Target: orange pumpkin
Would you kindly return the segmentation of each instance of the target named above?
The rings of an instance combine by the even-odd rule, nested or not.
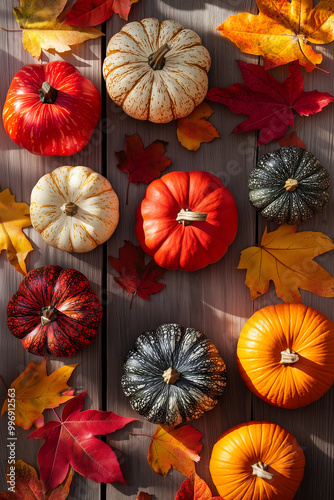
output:
[[[245,324],[241,332],[237,348],[237,360],[240,373],[247,387],[256,395],[272,405],[291,409],[305,406],[317,400],[330,388],[334,381],[334,323],[318,311],[303,304],[283,303],[265,307],[253,314]]]
[[[264,421],[252,421],[234,427],[223,434],[213,447],[210,463],[210,472],[214,483],[220,495],[226,500],[289,500],[293,498],[302,480],[304,472],[305,460],[303,452],[293,435],[279,425]]]

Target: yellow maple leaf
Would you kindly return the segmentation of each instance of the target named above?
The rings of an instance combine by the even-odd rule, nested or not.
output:
[[[199,462],[200,458],[198,454],[201,450],[202,446],[199,440],[204,436],[190,425],[185,425],[176,429],[172,427],[168,428],[166,427],[158,426],[152,437],[152,441],[150,444],[147,460],[156,473],[165,476],[172,466],[184,475],[187,476],[195,470],[195,462]]]
[[[322,0],[313,8],[313,0],[257,0],[259,14],[255,15],[247,13],[241,13],[230,17],[217,28],[221,34],[234,42],[240,50],[246,53],[264,56],[266,69],[296,60],[310,72],[322,61],[322,55],[315,52],[309,43],[322,44],[331,43],[334,39],[334,5],[333,0]]]
[[[21,228],[30,226],[31,224],[29,213],[29,206],[25,203],[19,203],[15,202],[15,196],[11,194],[10,190],[8,188],[0,193],[0,252],[5,249],[7,252],[7,257],[9,261],[15,268],[17,270],[23,274],[27,272],[25,263],[25,259],[28,253],[34,249],[23,232]]]
[[[101,31],[92,27],[88,27],[74,26],[63,24],[60,16],[68,0],[21,0],[20,5],[22,6],[13,9],[17,21],[21,29],[23,29],[23,45],[25,49],[30,52],[33,57],[40,59],[42,49],[47,50],[53,49],[57,52],[63,52],[71,50],[71,46],[79,44],[89,39],[97,38],[103,35]]]
[[[44,423],[44,418],[42,414],[45,409],[54,408],[67,401],[73,398],[74,390],[66,384],[77,364],[67,365],[62,366],[47,376],[46,366],[47,360],[43,360],[41,363],[37,364],[31,361],[26,369],[15,379],[11,385],[11,389],[15,390],[15,402],[11,401],[12,398],[10,388],[8,392],[10,400],[6,399],[1,411],[1,415],[12,410],[15,416],[15,425],[19,426],[26,430],[31,428],[31,426],[41,427]]]
[[[178,119],[177,136],[182,145],[189,150],[197,151],[202,142],[210,142],[215,138],[219,138],[219,133],[215,127],[205,119],[209,118],[213,113],[213,109],[205,102],[203,102],[195,108],[191,114],[184,118]]]
[[[320,232],[304,231],[296,233],[297,226],[284,224],[275,231],[268,233],[266,228],[262,237],[261,244],[242,250],[238,269],[247,269],[245,284],[250,288],[252,301],[269,290],[270,279],[274,282],[277,296],[285,302],[302,302],[299,289],[307,290],[319,296],[326,297],[334,297],[334,277],[312,259],[317,256],[334,249],[334,243],[328,236]]]

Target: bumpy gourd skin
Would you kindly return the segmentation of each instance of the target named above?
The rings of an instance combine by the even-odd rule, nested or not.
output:
[[[132,408],[148,420],[157,424],[168,425],[176,425],[182,422],[199,418],[204,412],[213,408],[216,404],[226,385],[226,367],[215,346],[205,335],[192,328],[187,328],[174,324],[167,324],[158,327],[156,331],[149,331],[142,334],[137,338],[134,349],[127,354],[124,366],[124,372],[121,382],[125,395],[129,397]],[[173,382],[167,384],[163,376],[170,367],[179,374],[179,378]]]
[[[250,203],[266,218],[275,223],[301,224],[307,221],[315,214],[324,208],[328,202],[329,196],[327,190],[330,184],[329,172],[323,167],[312,153],[298,147],[287,146],[266,154],[261,158],[249,177],[248,185]],[[294,186],[291,190],[291,186],[291,181],[296,181]]]

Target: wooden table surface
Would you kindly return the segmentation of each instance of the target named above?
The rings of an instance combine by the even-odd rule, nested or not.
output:
[[[102,73],[106,43],[125,23],[115,15],[102,26],[106,38],[87,42],[62,55],[43,53],[42,62],[63,59],[73,64],[100,89],[103,106],[101,119],[88,145],[78,154],[66,158],[36,156],[15,145],[2,129],[0,136],[0,186],[2,190],[9,187],[17,200],[29,203],[31,190],[41,176],[63,165],[85,165],[101,173],[109,179],[120,199],[120,221],[116,231],[107,243],[86,254],[69,254],[48,246],[32,227],[25,230],[34,247],[27,259],[27,270],[55,263],[65,268],[74,268],[85,274],[103,304],[104,316],[96,341],[73,358],[52,361],[52,368],[67,363],[80,363],[69,382],[79,391],[89,388],[85,407],[108,410],[129,417],[137,417],[123,394],[120,384],[124,356],[140,333],[164,323],[173,322],[197,328],[214,341],[227,365],[228,387],[215,409],[192,424],[203,433],[201,460],[196,468],[197,473],[210,484],[213,495],[217,494],[209,473],[209,459],[213,444],[222,432],[237,424],[251,420],[270,420],[283,426],[294,434],[305,453],[306,467],[303,482],[295,498],[299,500],[332,500],[334,496],[334,433],[333,429],[334,393],[333,387],[318,401],[307,407],[296,410],[278,409],[263,402],[247,390],[239,375],[236,362],[236,346],[241,328],[253,312],[267,305],[279,302],[272,285],[267,294],[253,302],[244,283],[246,271],[236,270],[241,250],[258,242],[266,224],[248,202],[247,175],[265,151],[278,148],[277,143],[258,148],[256,132],[230,135],[231,131],[244,117],[232,114],[224,105],[210,103],[215,112],[210,119],[222,136],[208,144],[203,144],[197,152],[187,151],[177,140],[175,123],[158,125],[132,119],[113,103],[106,93]],[[201,169],[215,174],[227,185],[236,199],[239,215],[238,235],[221,261],[195,272],[166,271],[163,280],[166,288],[146,301],[136,297],[130,310],[130,298],[113,280],[114,272],[106,257],[116,256],[125,239],[137,244],[135,233],[135,211],[145,192],[146,184],[130,185],[129,202],[126,206],[127,176],[118,170],[115,152],[125,149],[125,136],[139,133],[145,146],[158,139],[168,142],[166,155],[173,161],[167,171]],[[140,0],[132,8],[128,21],[150,17],[175,20],[199,33],[212,58],[209,80],[209,87],[225,87],[242,80],[236,60],[262,64],[258,57],[242,54],[236,46],[214,29],[231,15],[244,11],[256,13],[256,0]],[[184,478],[181,474],[173,470],[165,479],[155,474],[146,461],[149,438],[129,435],[129,430],[150,434],[154,432],[155,426],[142,420],[106,438],[116,453],[127,484],[100,485],[75,474],[69,500],[113,500],[136,499],[138,492],[144,490],[151,494],[154,500],[173,500]],[[17,289],[22,277],[7,261],[4,252],[0,260],[1,307],[0,312],[0,373],[8,386],[23,371],[30,361],[40,362],[41,358],[30,355],[10,333],[6,323],[6,307],[9,299]],[[331,172],[334,166],[333,104],[318,114],[307,118],[297,118],[301,123],[297,133],[306,145]],[[3,106],[7,90],[14,75],[23,65],[36,62],[22,47],[21,33],[0,31],[0,98]],[[307,74],[302,68],[305,90],[316,89],[334,94],[334,53],[332,44],[317,47],[324,56],[322,68],[330,73],[317,70]],[[17,428],[16,457],[36,466],[40,440],[25,440],[29,432]],[[334,237],[334,199],[333,195],[326,209],[311,219],[302,229],[322,231]],[[333,301],[302,292],[303,302],[318,309],[334,321]],[[1,432],[0,491],[5,489],[7,419],[5,414],[0,421]],[[17,28],[12,10],[13,0],[2,0],[0,10],[0,24],[8,28]],[[334,256],[331,252],[316,260],[330,272],[334,274]],[[279,79],[287,77],[287,67],[272,69],[272,74]],[[46,419],[52,419],[52,411],[47,410]],[[273,230],[276,226],[268,224],[268,229]]]

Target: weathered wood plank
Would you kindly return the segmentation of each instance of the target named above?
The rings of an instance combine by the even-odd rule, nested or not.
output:
[[[332,499],[334,488],[333,468],[334,450],[334,438],[332,422],[332,415],[334,400],[333,387],[319,400],[307,407],[294,410],[286,410],[273,407],[264,403],[254,396],[252,400],[253,419],[263,420],[271,420],[281,425],[294,434],[305,454],[306,462],[305,475],[300,488],[295,496],[296,500],[309,500],[317,498]],[[333,178],[333,171],[334,151],[332,134],[333,128],[333,109],[331,104],[318,114],[307,117],[301,117],[295,114],[295,126],[297,126],[297,134],[304,142],[307,150],[312,152],[329,171]],[[308,73],[301,67],[301,72],[304,79],[304,90],[310,91],[316,89],[333,95],[334,89],[334,82],[332,76],[334,69],[334,64],[331,55],[333,49],[329,45],[316,48],[325,55],[321,66],[328,74],[318,70]],[[309,230],[322,232],[333,238],[334,219],[333,214],[333,186],[329,190],[331,197],[329,203],[325,209],[311,218],[306,224],[298,227],[297,231]],[[309,292],[301,291],[303,303],[319,310],[333,321],[333,299],[318,297]],[[268,293],[254,302],[254,310],[258,310],[266,305],[281,302],[276,296],[273,284]],[[316,257],[316,261],[332,274],[334,273],[333,252]],[[271,71],[273,75],[281,81],[287,77],[287,67],[281,67]],[[259,156],[270,150],[279,148],[278,143],[259,148]],[[259,226],[258,238],[260,239],[266,224],[265,220],[259,215]],[[273,224],[268,224],[268,231],[278,228]]]
[[[1,190],[9,187],[16,196],[16,200],[30,203],[30,191],[41,176],[63,165],[85,165],[101,172],[101,133],[98,128],[94,133],[88,146],[77,154],[70,157],[48,157],[36,156],[17,146],[7,135],[3,128],[0,138],[1,157],[0,161],[1,175],[0,184]],[[0,346],[0,373],[8,386],[23,371],[30,361],[41,362],[42,358],[30,354],[24,350],[19,341],[10,334],[6,322],[6,309],[9,299],[17,289],[22,277],[6,260],[6,256],[2,252],[0,262],[1,275],[0,320],[1,335]],[[96,293],[102,298],[102,248],[98,248],[88,254],[70,254],[54,249],[47,245],[33,228],[25,230],[35,250],[27,257],[27,269],[53,264],[57,264],[64,268],[74,268],[86,275]],[[71,384],[79,390],[89,389],[85,407],[101,408],[101,331],[95,342],[76,356],[51,362],[53,369],[64,363],[80,363],[70,380]],[[0,90],[2,107],[5,100],[7,90],[14,75],[25,64],[38,64],[38,61],[22,48],[22,33],[0,31],[1,59]],[[101,67],[100,54],[101,40],[97,40],[86,43],[63,55],[43,53],[42,62],[63,59],[75,65],[83,75],[92,80],[99,89],[101,88]],[[43,441],[35,440],[25,441],[30,432],[17,428],[16,458],[37,466],[37,452]],[[100,498],[100,485],[76,476],[73,481],[73,494],[69,498],[81,498],[96,500]],[[6,490],[5,473],[7,462],[7,417],[5,413],[0,422],[1,435],[0,466],[0,491]],[[13,2],[6,0],[1,3],[1,25],[10,28],[18,28],[13,13]],[[49,409],[46,413],[46,420],[54,418]],[[5,395],[2,388],[1,396]]]
[[[197,272],[166,271],[163,278],[166,288],[146,301],[136,297],[130,310],[130,297],[112,280],[113,272],[110,266],[108,276],[108,290],[110,305],[108,312],[108,408],[120,414],[136,417],[125,397],[120,386],[123,359],[140,333],[164,323],[175,322],[201,330],[214,341],[227,364],[228,388],[216,408],[192,424],[204,434],[202,457],[196,470],[215,492],[208,468],[212,446],[221,433],[230,427],[251,418],[250,395],[245,388],[237,372],[235,353],[236,342],[242,325],[253,309],[240,272],[236,271],[240,250],[255,238],[255,215],[244,202],[247,196],[244,177],[255,162],[255,133],[243,138],[229,135],[238,119],[220,104],[210,103],[215,112],[210,119],[222,136],[209,144],[205,144],[196,152],[191,152],[182,147],[176,136],[177,123],[159,125],[135,120],[125,115],[108,99],[107,104],[108,118],[116,124],[108,142],[108,177],[120,197],[121,207],[119,228],[108,244],[108,255],[118,256],[118,249],[126,238],[138,245],[134,231],[136,207],[144,196],[146,185],[130,185],[129,204],[125,205],[127,177],[116,168],[117,162],[115,151],[125,150],[125,135],[139,134],[145,146],[158,139],[168,142],[166,155],[172,159],[172,163],[166,172],[180,170],[204,170],[213,173],[222,179],[236,198],[240,216],[238,235],[223,259],[215,264]],[[235,46],[221,36],[214,28],[235,11],[231,2],[184,2],[181,7],[179,2],[172,0],[167,2],[140,2],[134,5],[129,20],[139,20],[143,18],[173,19],[198,33],[211,54],[212,64],[209,74],[209,85],[224,87],[240,79],[240,73],[235,60],[242,57]],[[180,473],[173,471],[164,479],[156,475],[145,461],[150,439],[138,436],[131,436],[124,441],[116,443],[123,459],[122,467],[129,485],[108,485],[107,498],[117,500],[130,497],[134,499],[140,490],[146,490],[160,500],[172,500],[184,478]],[[114,18],[107,26],[107,42],[124,24]],[[150,434],[154,432],[155,426],[141,420],[135,427],[135,432]],[[252,2],[245,1],[238,7],[248,10],[253,8]]]
[[[306,408],[291,411],[275,408],[254,397],[245,387],[238,373],[236,362],[236,346],[241,328],[252,312],[266,305],[279,302],[273,289],[252,304],[248,289],[244,286],[245,272],[235,270],[241,250],[255,243],[261,236],[266,224],[263,218],[257,216],[248,201],[247,177],[258,156],[279,145],[256,148],[256,133],[230,135],[233,127],[242,121],[243,117],[230,113],[225,106],[210,103],[215,112],[210,119],[222,136],[209,144],[203,144],[196,153],[186,151],[177,140],[175,123],[160,125],[137,121],[127,116],[106,96],[106,119],[95,131],[89,144],[81,153],[67,158],[48,158],[35,156],[16,146],[3,132],[0,136],[1,161],[0,189],[10,187],[17,200],[29,203],[31,189],[41,176],[61,165],[84,165],[105,173],[120,197],[120,224],[107,245],[88,254],[68,254],[48,247],[32,228],[25,231],[33,242],[34,250],[27,259],[28,269],[49,264],[74,267],[86,275],[105,306],[105,329],[94,343],[75,357],[52,362],[53,367],[65,363],[81,362],[71,380],[72,385],[79,390],[89,389],[86,407],[102,408],[102,402],[106,401],[107,409],[126,416],[139,417],[131,408],[120,387],[124,356],[142,331],[154,328],[163,323],[174,322],[198,328],[214,341],[227,364],[228,386],[216,408],[192,424],[204,434],[201,461],[196,468],[200,476],[208,482],[215,496],[216,491],[211,480],[208,467],[212,446],[221,433],[236,424],[252,419],[267,419],[281,424],[295,435],[306,455],[306,474],[295,500],[331,499],[334,491],[332,468],[334,453],[334,439],[331,421],[334,401],[333,388],[320,400]],[[113,282],[114,271],[105,259],[106,254],[116,256],[125,239],[137,244],[134,229],[136,208],[145,194],[146,185],[130,185],[129,204],[125,205],[127,177],[116,168],[117,163],[115,152],[125,149],[125,136],[138,133],[146,146],[158,138],[168,143],[166,155],[173,160],[167,171],[201,169],[219,176],[235,196],[240,217],[237,237],[221,261],[197,272],[166,271],[163,280],[167,287],[148,301],[136,297],[130,310],[130,297]],[[256,13],[255,1],[243,0],[222,2],[218,0],[189,0],[181,3],[177,0],[159,0],[152,2],[142,0],[132,6],[129,21],[150,17],[176,20],[199,34],[212,57],[212,66],[209,75],[209,87],[225,87],[237,81],[243,81],[235,60],[257,63],[259,58],[243,54],[214,29],[230,15],[245,11]],[[152,434],[156,426],[140,420],[107,438],[118,456],[125,479],[129,484],[107,486],[107,498],[112,500],[135,499],[140,490],[148,491],[158,500],[172,500],[184,478],[175,470],[164,479],[156,475],[146,462],[149,438],[129,435],[129,431]],[[0,372],[8,386],[31,360],[39,362],[40,358],[25,352],[18,340],[11,336],[6,324],[6,307],[9,299],[16,290],[21,278],[2,255],[0,261],[1,282],[0,311]],[[296,118],[296,123],[302,122],[297,132],[306,145],[331,172],[333,159],[333,114],[330,106],[320,114],[307,118]],[[12,77],[24,64],[37,62],[22,48],[20,33],[0,32],[2,70],[0,76],[0,92],[2,105]],[[105,93],[102,73],[101,40],[84,43],[66,55],[44,54],[42,62],[63,58],[75,65]],[[305,90],[316,89],[334,93],[332,74],[334,69],[330,46],[323,46],[321,50],[325,57],[322,67],[331,74],[315,71],[310,74],[302,70]],[[105,500],[99,485],[76,474],[69,499]],[[17,457],[37,465],[37,452],[41,442],[24,440],[28,433],[17,428]],[[332,199],[327,208],[299,229],[320,230],[332,237],[333,213]],[[332,299],[322,299],[303,291],[303,301],[325,313],[333,320]],[[16,28],[10,0],[4,0],[0,14],[2,26]],[[115,14],[107,23],[106,43],[125,23]],[[6,448],[2,443],[0,454],[0,491],[5,489]],[[316,259],[330,272],[334,272],[333,256],[329,254]],[[0,420],[0,441],[5,444],[7,437],[7,415]],[[271,72],[278,78],[286,78],[286,68],[277,68]],[[102,165],[103,138],[108,146],[106,164]],[[273,230],[276,226],[269,224],[268,229]],[[101,394],[104,386],[108,393]],[[107,279],[107,289],[102,288]],[[53,418],[49,411],[46,418]],[[101,275],[107,269],[107,277]]]

